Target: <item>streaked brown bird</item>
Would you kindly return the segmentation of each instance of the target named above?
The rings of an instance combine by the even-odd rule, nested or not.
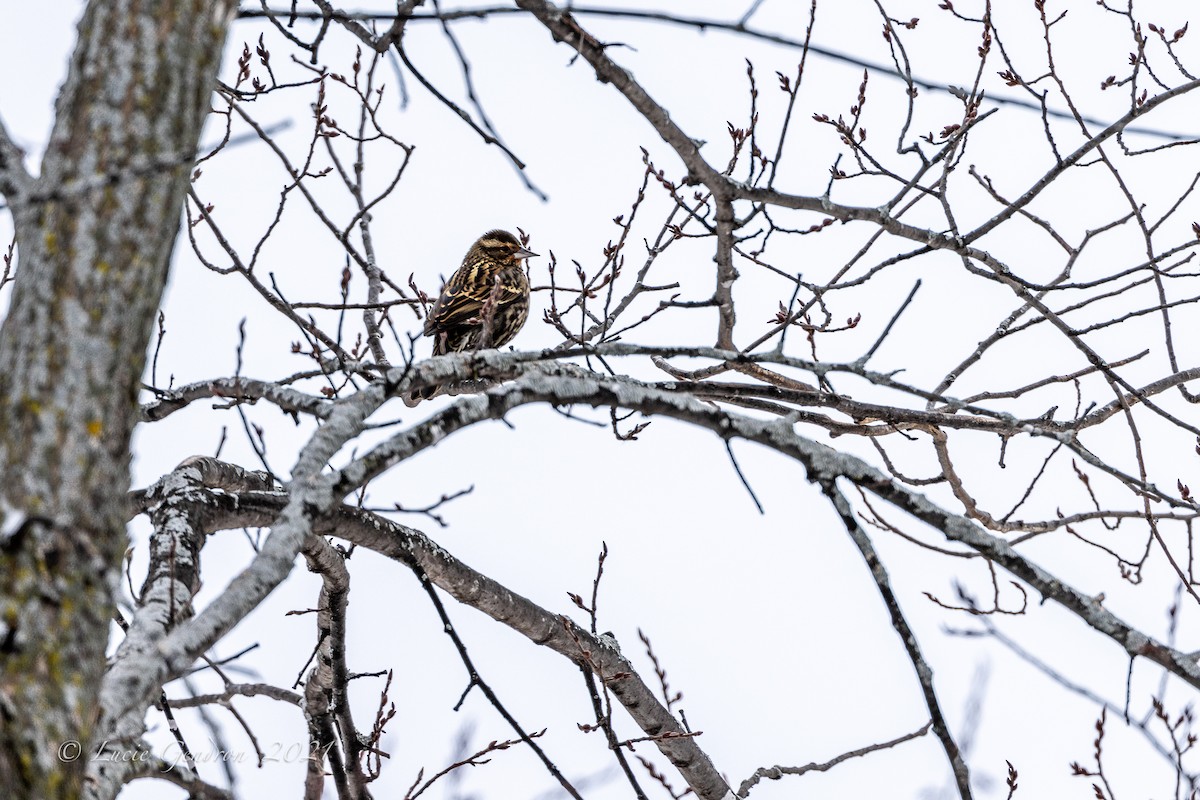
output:
[[[433,355],[500,347],[512,340],[527,321],[531,290],[521,261],[537,255],[523,246],[516,236],[505,230],[489,230],[471,246],[459,267],[442,289],[425,322],[423,335],[434,337]],[[438,387],[430,387],[409,394],[410,405],[438,394]]]

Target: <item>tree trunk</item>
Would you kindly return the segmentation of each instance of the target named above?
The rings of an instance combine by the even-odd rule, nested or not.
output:
[[[113,608],[113,594],[127,542],[125,531],[130,439],[147,347],[164,284],[195,149],[206,114],[234,0],[92,0],[84,13],[40,179],[2,182],[15,221],[20,261],[9,312],[0,331],[0,626],[0,783],[7,797],[78,797],[88,756]]]

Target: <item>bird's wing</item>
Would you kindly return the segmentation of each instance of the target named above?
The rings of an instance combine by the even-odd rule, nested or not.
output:
[[[424,328],[425,335],[431,335],[440,330],[465,323],[472,318],[478,316],[492,289],[492,281],[482,281],[482,270],[477,267],[468,268],[464,266],[455,272],[442,290],[437,301],[429,313]]]
[[[464,266],[455,272],[445,286],[426,320],[424,331],[425,335],[432,335],[436,332],[450,327],[467,324],[471,320],[479,316],[494,287],[494,275],[490,276],[482,266]],[[497,304],[504,305],[523,293],[522,287],[502,279]]]

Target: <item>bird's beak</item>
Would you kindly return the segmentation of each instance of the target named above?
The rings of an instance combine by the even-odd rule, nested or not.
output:
[[[540,255],[526,248],[522,247],[515,252],[513,257],[518,260],[525,259]]]

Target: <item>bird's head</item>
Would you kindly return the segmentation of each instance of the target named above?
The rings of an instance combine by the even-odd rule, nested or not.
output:
[[[506,231],[497,229],[486,233],[476,241],[472,249],[480,252],[484,255],[497,261],[517,261],[539,255],[522,246],[517,237]]]

